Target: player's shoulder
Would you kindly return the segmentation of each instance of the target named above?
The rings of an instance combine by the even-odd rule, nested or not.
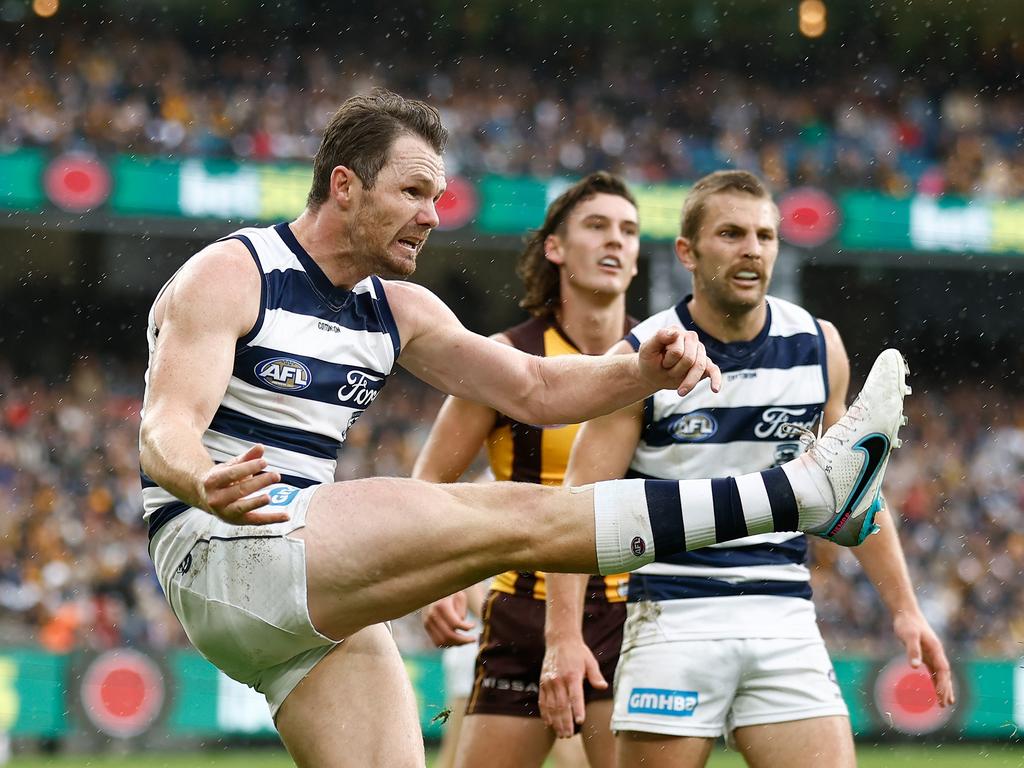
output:
[[[676,305],[657,312],[643,320],[635,323],[625,338],[635,350],[645,341],[654,335],[662,328],[673,325],[683,326],[683,324],[676,307]]]
[[[439,297],[427,288],[418,284],[403,280],[391,280],[378,278],[392,312],[398,314],[408,314],[445,308],[444,304]]]
[[[799,334],[819,335],[820,331],[819,321],[808,310],[796,303],[770,295],[765,298],[770,310],[771,320],[770,333],[774,336],[791,336]]]
[[[157,326],[161,327],[166,313],[170,311],[177,317],[188,316],[225,327],[251,328],[259,309],[261,290],[261,276],[248,249],[243,243],[233,240],[222,240],[210,244],[189,258],[168,282],[155,301],[154,314]]]
[[[423,286],[403,280],[388,280],[377,278],[381,286],[387,306],[395,322],[405,350],[410,350],[410,343],[420,336],[442,327],[447,327],[458,322],[454,312],[438,297],[431,291]]]
[[[235,239],[225,239],[209,244],[189,258],[174,278],[175,292],[221,295],[227,297],[254,291],[258,295],[260,288],[260,273],[254,262],[253,256],[245,244]]]
[[[251,265],[254,261],[249,249],[242,241],[232,238],[225,238],[209,244],[193,255],[188,261],[186,266],[194,270],[213,271],[236,268],[243,265]]]

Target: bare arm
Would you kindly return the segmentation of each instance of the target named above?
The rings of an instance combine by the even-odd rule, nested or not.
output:
[[[915,596],[904,554],[896,531],[895,522],[886,506],[876,516],[880,531],[852,550],[892,616],[894,633],[905,645],[911,665],[917,667],[924,662],[931,674],[940,706],[952,705],[955,701],[949,664],[940,641],[921,612]],[[824,420],[826,429],[844,413],[850,373],[849,361],[839,333],[832,324],[822,321],[828,357],[830,395],[825,407]]]
[[[955,695],[949,663],[941,642],[921,612],[915,596],[893,519],[887,507],[883,507],[875,517],[881,529],[853,551],[892,616],[894,633],[905,646],[911,666],[917,668],[923,663],[928,669],[934,684],[939,705],[943,707],[955,704]]]
[[[150,372],[140,438],[140,463],[147,475],[179,499],[235,523],[264,523],[287,519],[287,514],[253,512],[270,501],[266,495],[244,498],[280,479],[275,473],[264,473],[263,447],[258,445],[229,462],[216,466],[201,441],[228,386],[237,340],[249,330],[258,316],[260,290],[259,276],[245,247],[233,240],[209,246],[192,259],[177,276],[155,305],[159,333]],[[202,375],[196,375],[196,361],[202,361]]]
[[[416,376],[447,393],[484,403],[521,422],[535,424],[577,423],[620,409],[664,388],[688,392],[703,378],[711,379],[713,390],[720,390],[721,374],[709,359],[695,334],[678,328],[663,329],[645,343],[637,354],[606,356],[567,355],[547,358],[530,355],[468,331],[445,305],[430,292],[411,283],[386,282],[388,299],[402,338],[401,364]]]
[[[455,482],[463,475],[470,465],[495,425],[497,413],[492,407],[470,400],[449,396],[441,407],[426,441],[417,458],[412,474],[414,478],[430,482]],[[491,337],[495,341],[510,346],[509,338],[502,333]]]
[[[584,678],[599,689],[607,686],[595,657],[583,641],[582,622],[587,575],[548,573],[547,578],[547,606],[545,630],[545,655],[540,684],[540,705],[543,719],[561,739],[573,736],[574,725],[584,721],[585,707],[583,692]],[[564,484],[574,486],[623,477],[628,469],[641,434],[643,401],[582,425],[574,444]],[[610,352],[624,354],[632,351],[627,343],[622,342]]]

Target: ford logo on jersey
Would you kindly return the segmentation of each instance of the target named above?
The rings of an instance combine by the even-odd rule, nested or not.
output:
[[[793,439],[795,435],[793,427],[800,427],[809,430],[817,420],[817,412],[809,407],[784,407],[778,406],[767,408],[763,411],[760,422],[754,429],[755,436],[760,439],[777,440]]]
[[[306,389],[311,384],[311,375],[307,366],[295,359],[280,357],[260,362],[254,370],[256,376],[267,385],[275,389],[286,391],[296,391]]]
[[[384,377],[380,375],[375,375],[359,370],[350,370],[346,377],[346,382],[338,391],[338,397],[341,402],[351,407],[365,409],[375,400],[384,383]]]
[[[630,694],[628,701],[628,712],[666,715],[676,717],[691,717],[698,705],[698,692],[693,691],[647,688],[634,688]]]
[[[718,425],[715,419],[708,413],[699,411],[682,415],[672,422],[668,430],[673,440],[677,442],[695,442],[705,440],[713,436],[717,430]]]

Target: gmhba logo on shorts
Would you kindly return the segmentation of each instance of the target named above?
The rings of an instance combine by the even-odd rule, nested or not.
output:
[[[311,375],[309,369],[302,362],[289,358],[280,357],[264,361],[257,365],[254,372],[259,379],[271,387],[285,391],[297,391],[307,388],[311,382]]]
[[[300,489],[290,486],[278,486],[268,491],[270,501],[269,506],[286,506],[291,503],[294,498],[299,492]]]
[[[665,715],[679,717],[691,717],[698,705],[698,692],[694,691],[645,688],[634,688],[629,697],[627,710],[631,713],[641,713]]]

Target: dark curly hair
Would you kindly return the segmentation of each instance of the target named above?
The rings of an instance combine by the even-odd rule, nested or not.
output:
[[[623,180],[609,172],[599,171],[589,175],[567,189],[548,206],[543,225],[528,236],[525,248],[518,260],[517,271],[525,286],[525,293],[518,305],[534,316],[541,317],[552,316],[560,304],[560,284],[558,267],[547,259],[545,253],[545,241],[549,235],[562,232],[571,212],[581,203],[599,194],[608,194],[622,197],[636,207],[636,201]]]

